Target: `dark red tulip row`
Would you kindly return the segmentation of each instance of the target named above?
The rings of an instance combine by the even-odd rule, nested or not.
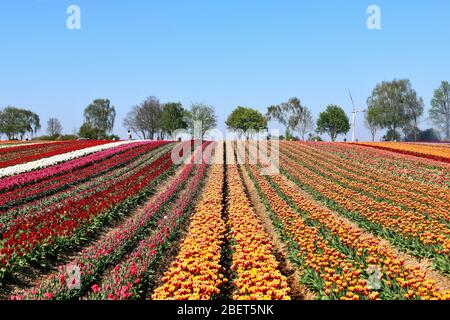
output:
[[[204,170],[200,170],[199,166],[193,164],[189,164],[184,166],[182,171],[161,193],[145,206],[142,214],[136,219],[128,220],[121,225],[119,229],[97,242],[92,246],[85,248],[78,257],[69,263],[59,267],[59,272],[51,275],[33,288],[12,296],[12,299],[50,299],[73,299],[81,296],[85,290],[91,287],[95,289],[97,286],[92,284],[108,267],[121,260],[129,248],[133,246],[144,235],[150,232],[148,230],[158,224],[157,219],[163,219],[164,214],[171,214],[169,210],[181,195],[180,194],[192,193],[193,181],[198,181],[204,175]],[[72,290],[68,284],[69,279],[67,271],[75,267],[80,268],[80,279],[81,281],[80,290]],[[203,144],[204,148],[208,143]]]
[[[109,184],[106,189],[92,193],[85,198],[66,201],[64,206],[56,208],[15,226],[4,233],[0,245],[0,277],[4,274],[13,270],[19,265],[30,261],[38,261],[48,253],[55,253],[61,248],[67,247],[76,243],[84,238],[97,227],[103,224],[108,217],[118,213],[133,203],[132,199],[138,197],[141,192],[147,188],[152,181],[156,179],[173,165],[170,152],[163,156],[122,181]]]
[[[103,278],[100,284],[95,284],[91,287],[91,291],[87,298],[90,299],[100,299],[121,300],[142,298],[142,294],[148,284],[148,276],[152,271],[152,264],[159,259],[164,253],[164,249],[170,239],[179,229],[180,224],[186,219],[189,212],[189,207],[194,200],[205,175],[208,161],[205,162],[198,166],[196,174],[176,200],[171,203],[169,207],[165,209],[165,216],[160,218],[156,223],[156,229],[143,239],[135,249],[119,264],[109,273]]]
[[[147,165],[160,157],[171,149],[171,145],[166,145],[159,148],[145,152],[139,157],[116,168],[99,175],[94,175],[86,180],[59,191],[55,193],[53,189],[48,189],[49,195],[43,198],[34,199],[5,211],[0,214],[0,240],[3,233],[17,225],[20,225],[44,215],[66,206],[69,201],[80,201],[92,194],[107,189],[111,184],[116,184],[124,180]]]

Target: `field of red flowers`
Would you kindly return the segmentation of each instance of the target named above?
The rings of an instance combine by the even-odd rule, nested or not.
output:
[[[212,299],[261,300],[323,299],[330,300],[450,300],[450,164],[443,160],[450,149],[442,145],[399,144],[381,145],[298,142],[281,141],[277,175],[263,175],[262,154],[255,151],[271,142],[182,142],[193,152],[181,155],[186,160],[181,165],[172,161],[172,151],[178,143],[166,141],[73,141],[4,146],[0,151],[0,224],[0,298],[19,300],[130,300],[143,299],[166,300],[208,300]],[[243,162],[238,150],[246,150],[249,156]],[[201,164],[192,160],[202,158]]]

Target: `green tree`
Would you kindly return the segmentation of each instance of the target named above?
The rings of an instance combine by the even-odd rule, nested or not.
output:
[[[92,128],[96,130],[94,131],[99,133],[98,139],[105,136],[112,132],[114,125],[116,114],[115,107],[111,105],[109,99],[96,99],[85,109],[84,114],[84,124],[86,124],[85,128]]]
[[[388,129],[386,133],[383,137],[383,140],[386,141],[399,141],[401,140],[401,136],[399,132],[392,129]]]
[[[440,140],[440,136],[438,132],[431,128],[421,131],[420,132],[418,140],[420,141],[429,142],[439,142]]]
[[[380,109],[375,107],[368,110],[365,115],[365,125],[370,131],[372,139],[372,141],[375,141],[376,134],[379,129],[381,129],[380,121],[378,118],[380,117],[380,113],[381,113]]]
[[[229,116],[226,122],[228,128],[236,131],[241,130],[247,134],[247,138],[250,138],[251,134],[249,130],[255,131],[259,131],[267,129],[267,120],[259,111],[246,107],[238,106]]]
[[[305,140],[306,134],[311,131],[314,127],[314,123],[313,119],[312,114],[309,108],[302,106],[301,102],[298,98],[294,97],[287,102],[276,105],[270,106],[267,111],[266,116],[268,120],[277,120],[281,124],[285,126],[287,131],[294,133],[298,131],[303,141]]]
[[[320,114],[317,123],[317,127],[316,131],[321,134],[329,134],[333,142],[335,141],[338,135],[342,134],[346,134],[350,130],[350,126],[349,119],[342,108],[336,105],[329,105],[326,110]]]
[[[414,141],[417,141],[420,130],[418,127],[418,122],[419,118],[423,115],[424,109],[424,103],[422,98],[417,96],[416,91],[409,88],[410,94],[407,96],[408,100],[405,106],[406,116],[408,121],[403,130],[405,135],[409,134],[413,135]]]
[[[411,131],[411,128],[417,128],[418,120],[423,113],[423,100],[417,96],[416,92],[412,87],[410,81],[406,79],[396,80],[389,82],[383,82],[377,85],[373,91],[371,96],[367,99],[368,110],[376,109],[376,124],[381,128],[385,128],[396,134],[398,129],[403,129],[405,133]],[[395,134],[386,135],[390,137],[395,137]]]
[[[94,140],[103,140],[108,138],[107,134],[102,130],[94,127],[92,126],[88,123],[85,123],[80,127],[78,135],[82,138]]]
[[[217,119],[214,108],[209,105],[201,103],[193,103],[189,112],[187,112],[185,117],[187,125],[194,139],[203,139],[207,131],[212,129],[216,127],[217,123]],[[195,132],[196,123],[197,124],[201,125],[201,128],[197,128],[201,131]]]
[[[445,140],[450,141],[450,85],[447,81],[443,81],[438,89],[435,90],[434,95],[431,102],[432,107],[429,111],[429,117],[432,122],[437,126],[440,131],[444,133]]]
[[[186,110],[183,108],[181,103],[165,103],[163,106],[161,116],[161,127],[162,131],[166,133],[172,137],[174,131],[178,129],[187,129],[187,124],[185,120]]]
[[[0,132],[6,135],[10,140],[15,139],[23,139],[26,134],[28,133],[32,135],[36,134],[39,129],[41,128],[39,116],[31,111],[10,106],[0,112]]]

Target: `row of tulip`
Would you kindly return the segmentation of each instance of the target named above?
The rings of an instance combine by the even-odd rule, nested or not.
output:
[[[302,143],[302,145],[306,145],[316,151],[322,151],[329,155],[337,157],[358,167],[364,167],[370,170],[374,169],[382,173],[382,176],[386,175],[408,180],[412,183],[421,185],[425,184],[447,188],[450,184],[450,167],[448,164],[414,156],[405,155],[380,149],[373,148],[360,145],[348,144],[316,143]]]
[[[94,163],[136,147],[149,144],[158,147],[165,144],[161,142],[129,142],[125,143],[114,143],[100,146],[94,149],[91,148],[79,151],[81,152],[72,160],[68,158],[64,160],[59,164],[49,162],[40,169],[35,167],[35,171],[20,173],[16,173],[12,176],[6,177],[0,179],[0,192],[4,192],[18,187],[42,181],[50,178],[56,176],[71,172]]]
[[[449,271],[450,263],[448,256],[450,245],[450,230],[446,224],[435,220],[430,220],[425,216],[404,210],[400,207],[385,203],[381,203],[363,194],[344,187],[316,173],[302,165],[300,159],[293,160],[282,153],[281,158],[281,166],[286,174],[293,178],[299,185],[306,189],[325,202],[336,210],[345,214],[372,231],[386,237],[405,251],[409,251],[421,257],[428,256],[438,257],[435,261],[437,267],[445,273]]]
[[[59,175],[50,177],[46,179],[22,185],[6,192],[0,193],[0,212],[11,207],[16,207],[27,202],[59,192],[71,186],[79,184],[87,180],[129,163],[135,159],[147,153],[161,145],[154,143],[145,143],[141,144],[130,144],[121,146],[94,154],[97,161],[88,163],[87,165],[65,166],[69,168],[75,167],[75,169],[63,172]],[[74,160],[73,162],[86,163],[86,159],[83,158]],[[85,157],[90,158],[91,156]]]
[[[299,267],[301,274],[301,281],[317,294],[318,299],[378,299],[378,292],[371,290],[368,286],[367,279],[364,275],[364,270],[357,268],[351,258],[333,247],[332,239],[324,237],[319,229],[312,226],[302,219],[296,211],[288,205],[271,184],[260,173],[256,165],[246,165],[247,170],[257,189],[260,197],[271,217],[273,224],[288,243],[289,252],[292,262]]]
[[[341,193],[347,195],[352,194],[352,200],[365,205],[366,209],[370,208],[374,211],[378,211],[377,217],[381,216],[380,210],[386,211],[386,221],[392,221],[386,225],[396,225],[398,220],[402,220],[403,227],[397,226],[406,235],[411,235],[417,237],[426,244],[436,244],[440,243],[445,244],[445,239],[450,235],[450,231],[445,223],[436,220],[432,220],[429,216],[417,214],[417,213],[404,210],[400,207],[386,202],[378,202],[362,193],[354,191],[338,183],[333,181],[339,178],[333,176],[334,180],[326,177],[325,175],[317,174],[314,172],[320,172],[320,166],[317,162],[309,166],[303,165],[303,157],[293,157],[286,154],[282,154],[281,159],[282,167],[286,167],[287,172],[295,174],[296,179],[302,172],[302,179],[309,177],[316,180],[311,182],[317,183],[317,181],[325,183],[329,191],[333,191],[337,195]],[[414,231],[410,227],[410,223],[415,226]],[[296,171],[292,169],[295,168],[302,171]],[[326,188],[324,184],[322,188]]]
[[[423,175],[417,180],[411,179],[411,176],[403,176],[395,174],[395,170],[387,171],[380,170],[378,165],[373,166],[369,165],[369,160],[363,156],[367,153],[367,149],[356,148],[354,152],[348,153],[345,157],[339,154],[339,150],[336,148],[332,150],[322,150],[321,145],[297,144],[286,143],[282,145],[294,153],[308,154],[321,160],[325,161],[339,169],[359,175],[359,180],[364,179],[364,182],[371,181],[379,187],[383,185],[388,188],[391,187],[397,189],[408,191],[408,195],[418,200],[421,196],[425,196],[421,200],[422,203],[429,203],[430,198],[441,201],[440,204],[444,204],[450,202],[450,196],[448,193],[448,187],[441,186],[423,182]],[[347,149],[355,149],[352,145]],[[399,163],[402,161],[396,161],[392,163]],[[375,158],[371,155],[370,159]],[[413,165],[412,168],[418,167]]]
[[[264,230],[261,220],[255,212],[246,194],[244,186],[239,173],[238,165],[232,160],[227,162],[226,178],[227,196],[227,225],[229,229],[229,242],[233,243],[232,248],[232,258],[231,268],[235,275],[232,280],[235,288],[232,298],[235,300],[286,300],[290,299],[289,295],[290,289],[288,285],[286,277],[282,275],[279,269],[279,265],[273,253],[273,247],[270,239],[268,235]],[[231,142],[227,142],[227,156],[234,157],[234,149]]]
[[[380,298],[385,299],[450,299],[450,291],[439,290],[434,281],[430,279],[417,267],[406,266],[405,261],[399,258],[388,245],[384,244],[381,238],[364,233],[358,228],[339,218],[337,214],[314,201],[297,187],[279,176],[275,176],[270,178],[276,186],[279,191],[304,218],[314,222],[315,226],[335,238],[335,247],[352,257],[355,262],[363,270],[371,269],[380,271],[382,275],[380,286]]]
[[[222,217],[223,207],[224,165],[212,164],[209,170],[209,176],[203,189],[204,190],[191,218],[187,236],[182,243],[176,259],[165,273],[162,279],[164,283],[153,291],[151,298],[155,300],[209,300],[221,294],[220,287],[229,280],[224,277],[221,261],[221,252],[226,234],[226,225]],[[223,144],[217,144],[213,163],[218,163],[223,157]]]
[[[424,145],[405,143],[381,142],[373,143],[366,142],[360,144],[362,145],[385,150],[425,158],[446,163],[450,163],[450,149],[444,146],[434,145]]]
[[[11,148],[21,146],[34,145],[43,142],[35,142],[17,141],[9,141],[2,140],[4,141],[0,141],[0,149]],[[52,142],[45,142],[48,143],[54,143]]]
[[[85,298],[97,300],[101,299],[120,300],[143,298],[151,280],[151,275],[154,271],[157,264],[165,254],[169,246],[172,239],[174,239],[182,223],[186,220],[189,215],[192,204],[195,200],[205,175],[209,158],[209,153],[201,164],[196,166],[196,173],[177,198],[172,201],[165,210],[165,215],[155,223],[155,227],[123,261],[115,266],[112,271],[104,276],[98,284],[94,284],[91,288],[92,290]],[[197,151],[197,155],[201,156],[202,150],[209,143],[204,143],[202,147]]]
[[[0,149],[0,168],[3,168],[17,165],[25,163],[66,153],[109,143],[111,141],[67,141],[63,142],[36,144],[16,147],[4,149]]]
[[[391,249],[383,243],[382,239],[368,235],[344,221],[333,212],[325,208],[280,176],[262,177],[255,166],[247,166],[269,210],[279,219],[285,228],[282,232],[287,232],[297,243],[299,239],[297,232],[308,232],[309,236],[315,233],[321,234],[322,238],[315,238],[314,244],[302,241],[301,246],[312,248],[312,252],[303,258],[302,270],[308,276],[302,281],[316,292],[319,298],[326,299],[450,299],[450,291],[439,290],[433,280],[429,279],[419,268],[406,266],[403,260],[399,259]],[[314,255],[321,250],[329,255],[328,260],[338,262],[345,274],[343,279],[334,274],[334,270],[327,265],[328,261]],[[309,230],[298,229],[303,221],[308,224]],[[365,294],[361,294],[361,286],[364,282],[368,290]],[[362,275],[364,280],[351,279],[355,274]],[[314,268],[315,275],[311,277],[309,268]],[[299,247],[300,255],[306,249]],[[349,264],[355,271],[351,271],[345,263]],[[298,215],[290,214],[290,209]],[[291,218],[286,220],[285,215]],[[333,253],[333,248],[338,251]],[[326,243],[332,250],[328,249]]]
[[[59,272],[50,276],[31,289],[14,294],[11,298],[16,300],[29,299],[53,299],[64,300],[82,297],[87,291],[91,290],[91,294],[99,294],[101,286],[94,284],[108,268],[118,264],[124,257],[129,250],[135,247],[137,242],[148,234],[160,223],[158,221],[167,220],[165,213],[169,213],[174,204],[180,196],[183,189],[184,194],[193,187],[192,182],[187,182],[194,173],[192,180],[200,180],[205,173],[192,164],[187,164],[182,170],[159,194],[154,197],[152,201],[147,203],[139,215],[133,219],[126,220],[119,229],[95,242],[94,244],[83,249],[79,256],[67,264],[59,267]],[[75,269],[80,270],[79,289],[72,288],[70,281],[72,280],[68,271]]]
[[[72,186],[66,189],[53,193],[51,189],[49,191],[50,195],[44,198],[39,198],[10,209],[0,213],[0,234],[19,224],[47,215],[49,213],[64,207],[70,202],[81,201],[94,193],[104,191],[111,185],[118,184],[144,168],[165,154],[170,150],[171,145],[166,145],[149,152],[144,153],[139,157],[131,162],[115,169],[98,176],[94,176],[86,181]]]
[[[376,200],[402,206],[408,210],[416,212],[425,216],[425,217],[439,221],[450,221],[450,203],[442,199],[420,194],[409,190],[406,184],[403,189],[396,186],[392,186],[390,183],[380,182],[369,178],[354,168],[351,172],[348,168],[342,169],[340,168],[346,165],[335,163],[332,159],[326,158],[322,158],[320,154],[309,152],[304,148],[300,148],[292,149],[288,146],[285,153],[299,160],[303,164],[317,173],[340,184],[357,192],[361,192]]]
[[[79,145],[74,151],[64,150],[68,152],[66,152],[55,155],[50,157],[44,158],[41,157],[34,161],[24,163],[6,167],[0,169],[0,178],[2,178],[27,172],[27,173],[36,170],[44,168],[68,161],[74,159],[84,157],[90,154],[98,152],[104,150],[112,148],[125,144],[130,144],[137,143],[134,141],[108,142],[104,142],[99,145],[95,145],[96,141],[91,141],[94,146],[79,148],[83,145]]]
[[[173,166],[170,151],[155,161],[148,164],[125,179],[109,185],[103,190],[95,190],[83,199],[68,199],[63,206],[56,207],[43,214],[33,216],[32,219],[24,219],[3,233],[0,243],[0,277],[6,273],[10,272],[18,266],[31,261],[40,261],[49,253],[55,254],[60,250],[80,241],[113,216],[127,209],[151,191],[151,187],[160,176]]]

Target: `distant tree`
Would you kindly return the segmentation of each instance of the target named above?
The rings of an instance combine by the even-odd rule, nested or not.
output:
[[[399,141],[401,140],[401,136],[399,132],[392,129],[388,129],[387,133],[383,136],[383,141]]]
[[[381,110],[378,108],[373,108],[369,109],[367,113],[365,115],[365,125],[370,131],[372,139],[372,141],[375,141],[376,134],[379,129],[381,129],[380,121],[378,119],[380,116]]]
[[[0,112],[0,133],[4,134],[11,140],[16,139],[20,139],[22,140],[27,133],[34,135],[41,128],[40,124],[40,120],[39,116],[31,111],[14,107],[9,106]]]
[[[441,140],[438,132],[431,128],[421,131],[420,132],[418,140],[420,141],[427,142],[437,142]]]
[[[61,135],[62,131],[62,127],[60,121],[56,118],[50,118],[47,123],[47,132],[50,136],[55,137]]]
[[[80,127],[78,135],[82,138],[94,140],[102,140],[107,139],[107,135],[103,130],[96,128],[92,126],[88,123],[85,123]]]
[[[311,111],[306,107],[302,107],[299,111],[299,113],[295,115],[294,115],[290,118],[289,125],[293,130],[294,131],[299,132],[302,141],[305,141],[306,135],[309,132],[314,129],[314,123]]]
[[[87,130],[91,133],[96,132],[98,133],[98,139],[105,137],[113,130],[116,114],[115,107],[111,105],[109,99],[96,99],[85,109],[84,114],[84,118],[83,131],[80,127],[80,135],[82,137],[81,133],[85,133],[87,128],[96,130]]]
[[[420,130],[418,127],[418,122],[419,118],[423,115],[424,109],[424,103],[422,98],[417,96],[416,91],[411,89],[409,95],[407,96],[408,100],[405,106],[406,116],[408,120],[403,130],[405,134],[410,133],[414,137],[414,141],[417,141]]]
[[[417,96],[417,92],[413,89],[409,80],[404,79],[402,80],[394,80],[390,82],[383,82],[378,84],[367,101],[369,113],[371,109],[377,109],[376,114],[377,112],[376,124],[382,128],[386,128],[396,134],[398,129],[403,129],[406,131],[412,127],[416,128],[419,117],[423,114],[423,100]],[[393,137],[396,135],[386,135]]]
[[[250,134],[249,130],[259,131],[267,129],[267,119],[257,110],[246,107],[238,106],[229,116],[226,122],[227,128],[234,130],[241,130],[247,133],[247,138],[250,138]]]
[[[181,103],[165,103],[162,108],[161,119],[161,127],[162,131],[172,137],[173,133],[178,129],[187,129],[187,124],[185,120],[186,112]]]
[[[445,140],[450,141],[450,85],[447,81],[443,81],[438,89],[435,90],[434,95],[431,102],[432,107],[429,111],[429,118],[434,124],[438,126],[439,131],[443,132]]]
[[[139,115],[140,111],[140,106],[136,105],[137,106],[134,106],[130,112],[129,111],[123,121],[123,126],[137,134],[140,139],[147,139],[149,134],[147,126]]]
[[[189,112],[186,113],[186,121],[188,128],[189,128],[194,139],[199,139],[203,140],[204,137],[207,131],[212,129],[216,127],[217,123],[217,118],[215,114],[215,111],[213,107],[209,105],[201,103],[193,103]],[[201,124],[201,130],[198,134],[198,136],[195,136],[194,128],[196,123]]]
[[[321,141],[320,142],[324,140],[319,136],[312,133],[309,133],[308,136],[308,141],[313,141],[317,142]]]
[[[413,141],[430,142],[436,142],[440,141],[440,137],[438,132],[431,128],[424,130],[418,130],[418,131],[415,135],[411,133],[405,137],[404,141],[409,142]]]
[[[161,123],[162,107],[159,100],[155,97],[149,97],[140,104],[136,106],[129,112],[124,120],[124,126],[136,133],[140,138],[145,139],[155,139],[155,136],[161,133],[162,128]]]
[[[301,105],[301,102],[298,98],[294,97],[287,102],[276,105],[269,106],[265,117],[269,120],[275,120],[286,127],[286,129],[293,133],[294,132],[299,132],[302,140],[306,140],[305,139],[306,134],[314,129],[314,124],[311,111],[306,107]]]
[[[326,110],[319,115],[319,119],[317,121],[317,132],[321,134],[325,133],[329,134],[333,142],[334,142],[339,134],[346,134],[350,130],[350,126],[349,119],[342,108],[336,105],[329,105]]]

